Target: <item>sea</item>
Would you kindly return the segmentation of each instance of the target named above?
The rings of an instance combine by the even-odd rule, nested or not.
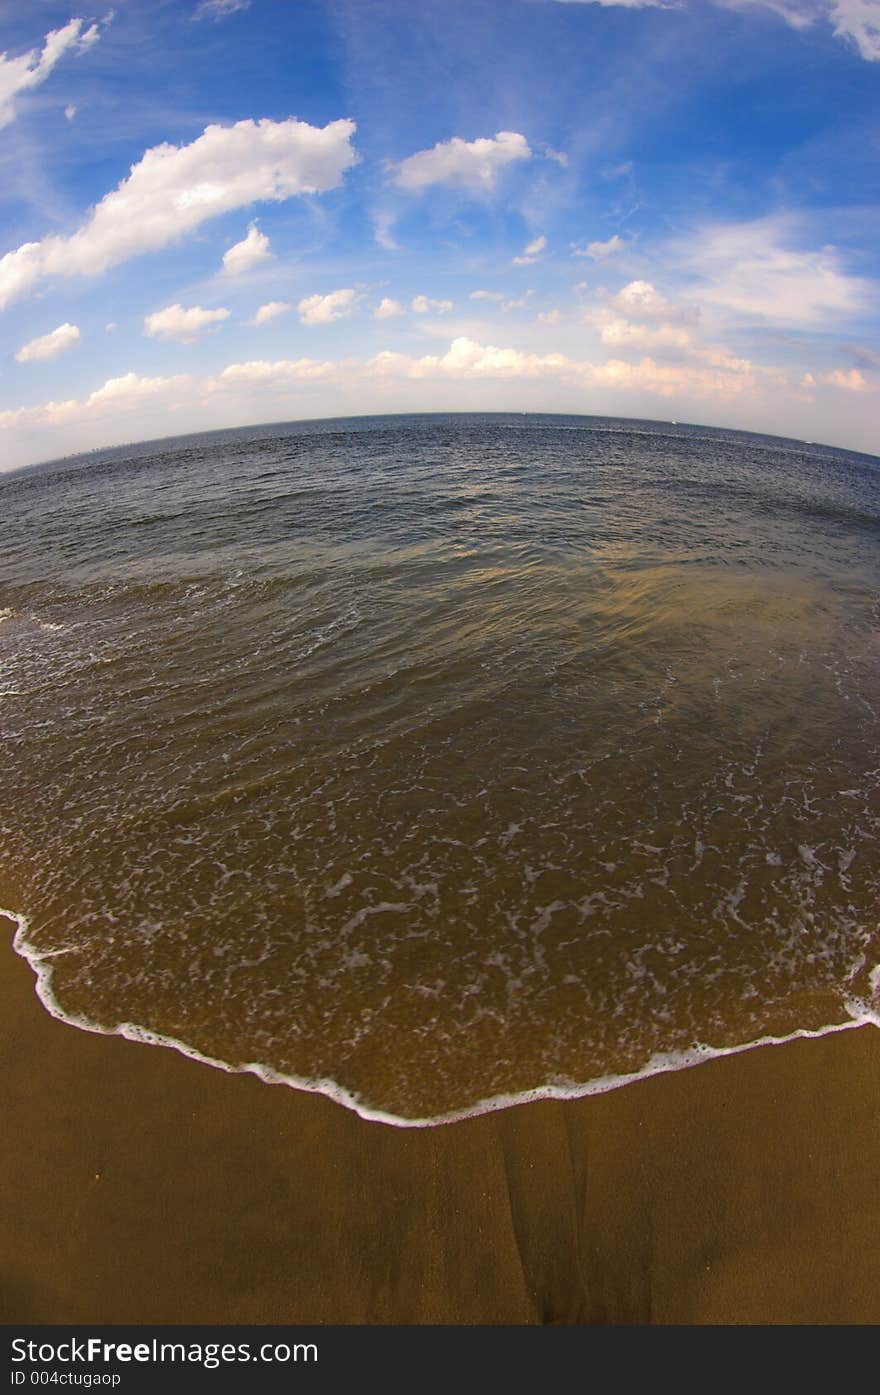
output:
[[[821,445],[668,422],[525,414],[380,416],[279,424],[172,438],[91,453],[0,476],[0,903],[16,920],[15,948],[30,961],[44,1007],[73,1026],[175,1048],[212,1065],[327,1095],[368,1118],[400,1125],[435,1125],[535,1098],[572,1098],[760,1044],[880,1022],[880,781],[880,459]]]

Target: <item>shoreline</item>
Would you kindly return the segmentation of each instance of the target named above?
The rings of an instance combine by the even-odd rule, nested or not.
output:
[[[681,1071],[719,1059],[770,1046],[782,1046],[798,1040],[815,1040],[864,1026],[880,1027],[880,1015],[859,998],[850,1002],[853,1012],[850,1020],[814,1029],[801,1028],[780,1038],[770,1035],[732,1047],[713,1047],[700,1043],[687,1052],[664,1052],[654,1057],[640,1070],[629,1074],[598,1077],[586,1082],[548,1083],[519,1093],[501,1094],[480,1100],[470,1107],[434,1116],[412,1118],[369,1107],[332,1079],[308,1079],[284,1074],[260,1062],[233,1064],[204,1054],[182,1041],[127,1021],[112,1029],[102,1027],[87,1018],[66,1013],[55,998],[51,985],[53,969],[48,961],[67,951],[59,950],[41,954],[27,945],[27,917],[0,906],[0,925],[4,919],[16,926],[12,944],[14,952],[27,963],[35,978],[35,994],[51,1018],[75,1029],[100,1036],[116,1036],[135,1043],[172,1050],[190,1060],[230,1075],[252,1075],[265,1085],[279,1085],[305,1094],[317,1094],[356,1114],[362,1120],[401,1129],[422,1129],[443,1127],[523,1105],[547,1101],[569,1102],[604,1094],[657,1076]],[[875,999],[880,993],[880,965],[875,966],[868,977]]]
[[[872,1323],[880,1321],[880,1278],[872,1238],[880,1221],[880,1036],[854,1031],[708,1060],[701,1070],[679,1070],[578,1100],[527,1103],[436,1129],[382,1129],[319,1095],[266,1089],[254,1076],[209,1070],[174,1051],[144,1051],[128,1040],[69,1030],[35,1003],[31,968],[16,954],[0,955],[0,999],[4,1023],[0,1083],[7,1126],[1,1146],[7,1200],[0,1308],[1,1321],[43,1323]]]

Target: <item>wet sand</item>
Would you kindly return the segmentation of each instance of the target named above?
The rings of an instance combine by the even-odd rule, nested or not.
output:
[[[10,950],[12,927],[0,919],[0,1079],[3,1200],[0,1320],[6,1323],[875,1323],[880,1321],[880,1186],[880,1032],[871,1027],[733,1056],[581,1101],[527,1105],[451,1126],[419,1131],[369,1124],[329,1101],[198,1065],[173,1052],[77,1031],[51,1019],[34,996],[32,971]]]

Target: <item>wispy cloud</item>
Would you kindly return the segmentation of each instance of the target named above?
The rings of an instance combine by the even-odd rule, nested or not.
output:
[[[628,244],[618,235],[616,234],[606,241],[595,241],[585,244],[572,243],[571,248],[573,255],[597,260],[603,260],[624,250]]]
[[[835,36],[853,45],[867,62],[880,60],[880,3],[876,0],[715,0],[715,3],[730,9],[745,11],[756,9],[765,9],[776,13],[795,29],[805,29],[821,21],[829,23]]]
[[[512,263],[519,266],[530,265],[537,261],[539,257],[547,247],[547,239],[545,235],[540,235],[530,242],[524,249],[523,253],[513,258]]]
[[[208,19],[219,20],[248,9],[252,0],[201,0],[193,15],[193,19],[197,20]]]
[[[880,3],[876,0],[712,0],[718,7],[745,12],[763,10],[775,13],[794,29],[806,29],[820,21],[829,22],[835,36],[853,44],[865,60],[880,61]],[[593,5],[634,9],[651,8],[674,10],[694,7],[694,0],[554,0],[558,4]]]
[[[45,37],[42,50],[34,49],[14,59],[5,53],[0,54],[0,128],[10,124],[16,117],[16,98],[22,93],[44,82],[65,53],[80,53],[91,47],[100,37],[100,27],[95,22],[86,28],[84,19],[74,18],[60,29],[49,32]]]
[[[778,216],[749,222],[720,224],[704,228],[688,240],[676,242],[670,250],[680,269],[694,279],[689,295],[695,302],[710,304],[742,317],[794,327],[844,321],[866,309],[876,294],[867,280],[847,274],[839,251],[831,245],[806,249],[793,245],[798,229],[797,218]]]

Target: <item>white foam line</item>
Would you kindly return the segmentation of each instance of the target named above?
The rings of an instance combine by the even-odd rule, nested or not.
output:
[[[599,1077],[584,1083],[550,1083],[517,1093],[499,1094],[479,1101],[467,1109],[417,1119],[398,1116],[369,1106],[331,1079],[307,1079],[284,1074],[258,1062],[231,1064],[204,1054],[177,1039],[131,1023],[121,1023],[112,1028],[101,1026],[85,1017],[64,1012],[51,990],[53,952],[42,953],[27,942],[28,917],[0,907],[0,917],[6,917],[17,926],[12,948],[27,961],[36,978],[35,993],[52,1018],[84,1031],[107,1036],[117,1035],[131,1041],[172,1049],[192,1060],[232,1074],[253,1074],[265,1083],[282,1085],[307,1093],[320,1094],[350,1110],[365,1120],[400,1128],[426,1128],[459,1122],[492,1112],[542,1100],[568,1101],[609,1092],[655,1075],[679,1071],[721,1057],[738,1054],[765,1046],[782,1045],[798,1039],[814,1039],[869,1025],[880,1028],[880,1007],[873,1009],[859,999],[845,1003],[852,1019],[813,1030],[802,1028],[783,1036],[766,1036],[732,1047],[714,1047],[698,1044],[686,1051],[655,1054],[639,1072]],[[880,964],[870,974],[870,984],[875,993],[880,985]]]

